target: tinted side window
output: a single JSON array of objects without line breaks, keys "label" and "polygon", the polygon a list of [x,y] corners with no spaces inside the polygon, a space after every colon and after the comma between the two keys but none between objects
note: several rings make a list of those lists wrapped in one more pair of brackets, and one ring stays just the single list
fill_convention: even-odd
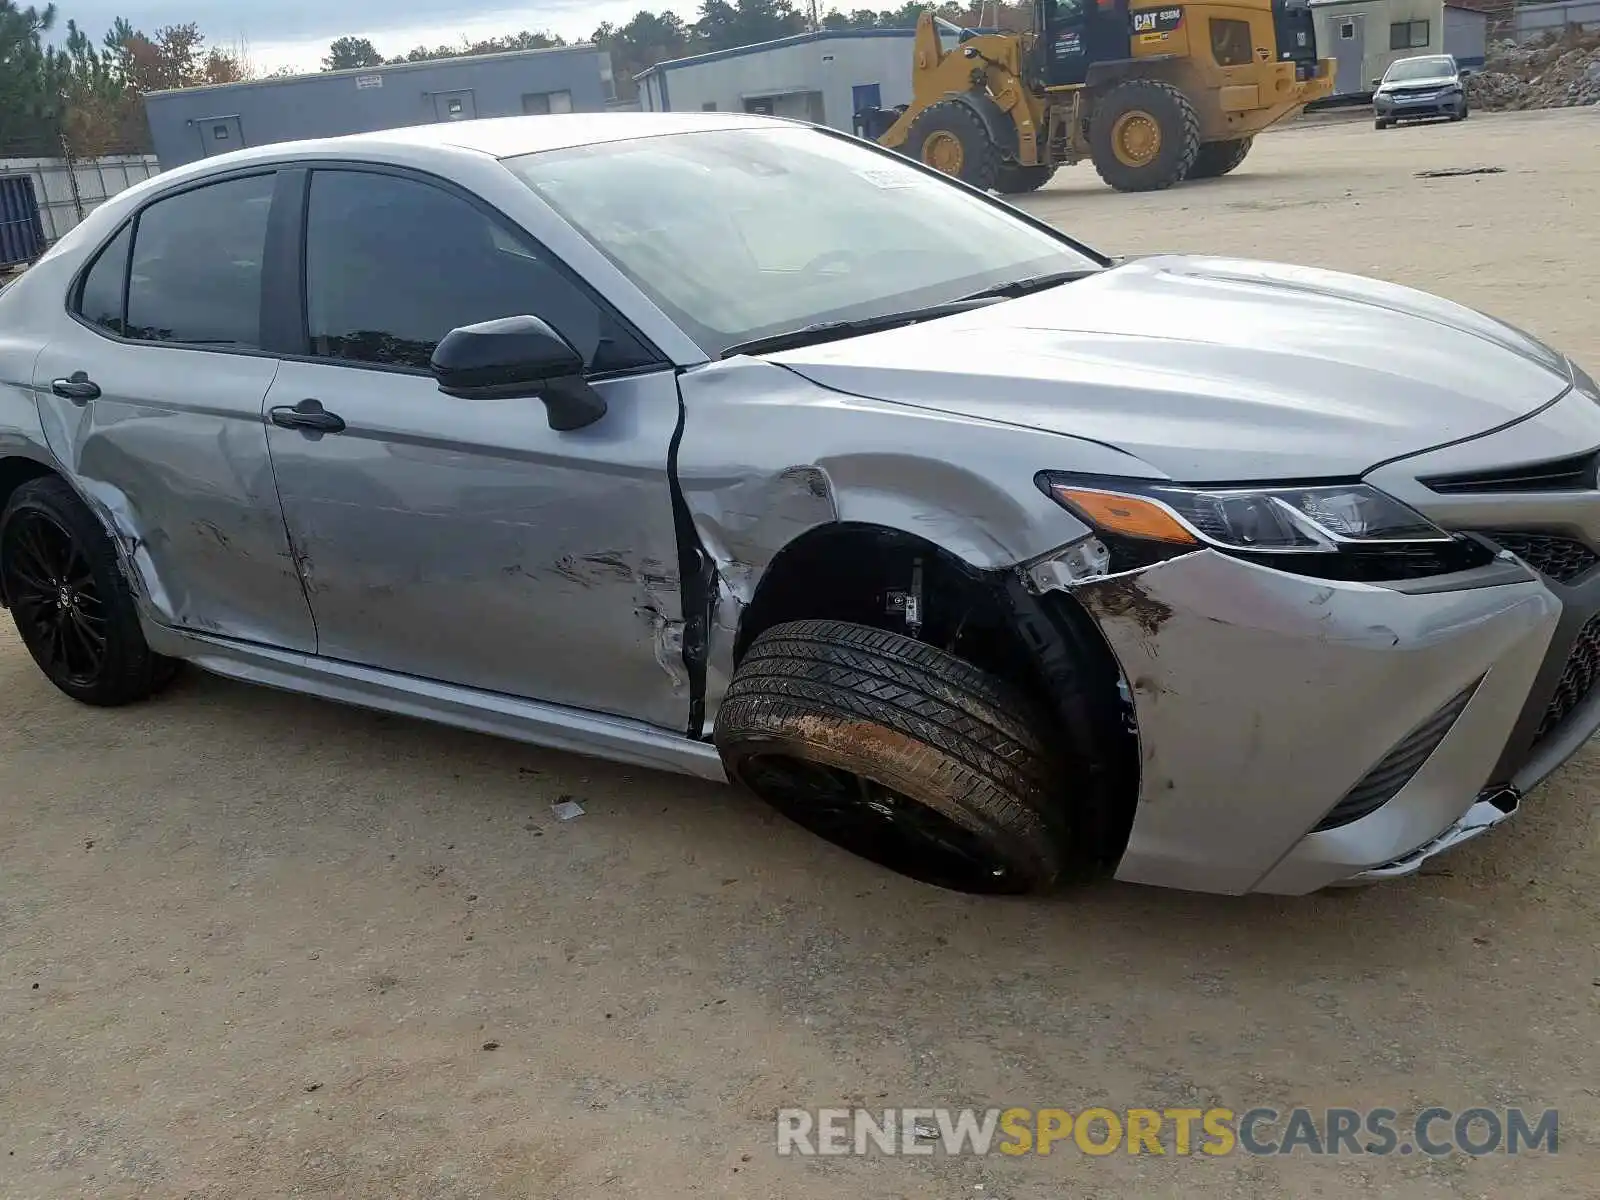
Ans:
[{"label": "tinted side window", "polygon": [[75,309],[84,319],[115,334],[122,334],[124,327],[124,287],[127,277],[128,255],[131,238],[131,225],[125,225],[121,231],[101,252],[83,279]]},{"label": "tinted side window", "polygon": [[435,346],[452,328],[507,316],[534,315],[544,319],[578,350],[593,371],[624,369],[657,361],[611,312],[548,260],[546,253],[522,235],[502,227],[470,203],[438,187],[412,179],[359,171],[318,171],[313,174],[307,221],[307,315],[314,356],[426,370]]},{"label": "tinted side window", "polygon": [[135,230],[127,310],[127,337],[193,345],[254,348],[259,346],[262,272],[268,217],[276,177],[269,174],[208,185],[154,203],[140,214]]}]

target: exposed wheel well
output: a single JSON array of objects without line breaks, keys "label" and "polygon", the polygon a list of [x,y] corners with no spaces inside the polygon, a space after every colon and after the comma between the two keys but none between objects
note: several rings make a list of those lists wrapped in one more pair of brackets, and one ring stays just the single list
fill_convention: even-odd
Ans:
[{"label": "exposed wheel well", "polygon": [[[33,479],[55,474],[51,469],[32,459],[20,457],[0,458],[0,512],[4,511],[16,490],[23,484]],[[0,580],[0,607],[7,606],[7,599],[4,594],[3,580]]]},{"label": "exposed wheel well", "polygon": [[[1026,691],[1055,725],[1051,731],[1084,763],[1085,778],[1072,780],[1071,815],[1090,856],[1100,864],[1114,863],[1125,846],[1138,791],[1138,750],[1131,709],[1122,695],[1120,668],[1091,616],[1068,595],[1036,597],[1025,591],[1016,573],[979,571],[930,541],[902,531],[872,525],[843,523],[810,530],[782,550],[772,561],[742,619],[734,647],[735,662],[741,660],[755,638],[774,625],[807,618],[840,620],[891,630],[940,647]],[[907,597],[911,598],[914,620],[907,620]]]}]

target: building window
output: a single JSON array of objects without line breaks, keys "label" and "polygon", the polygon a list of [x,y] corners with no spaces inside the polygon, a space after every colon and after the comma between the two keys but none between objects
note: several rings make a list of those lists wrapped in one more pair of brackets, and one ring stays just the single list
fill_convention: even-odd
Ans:
[{"label": "building window", "polygon": [[703,102],[701,106],[702,111],[712,112],[717,111],[717,103],[714,101]]},{"label": "building window", "polygon": [[571,95],[570,91],[563,90],[554,92],[540,93],[530,93],[522,95],[522,112],[527,115],[542,115],[554,113],[569,113],[573,111]]},{"label": "building window", "polygon": [[1425,19],[1403,22],[1391,23],[1391,50],[1420,49],[1428,47],[1430,38],[1430,22]]},{"label": "building window", "polygon": [[1340,24],[1339,35],[1342,40],[1353,40],[1355,33],[1355,22],[1351,20],[1346,20]]}]

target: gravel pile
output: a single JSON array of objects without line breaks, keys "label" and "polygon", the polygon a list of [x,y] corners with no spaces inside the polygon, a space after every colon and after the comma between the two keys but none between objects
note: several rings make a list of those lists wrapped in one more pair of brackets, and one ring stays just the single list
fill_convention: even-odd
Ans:
[{"label": "gravel pile", "polygon": [[1484,68],[1466,81],[1467,93],[1472,106],[1486,110],[1518,110],[1600,104],[1600,31],[1585,32],[1574,30],[1541,42],[1521,44],[1503,41],[1490,46]]}]

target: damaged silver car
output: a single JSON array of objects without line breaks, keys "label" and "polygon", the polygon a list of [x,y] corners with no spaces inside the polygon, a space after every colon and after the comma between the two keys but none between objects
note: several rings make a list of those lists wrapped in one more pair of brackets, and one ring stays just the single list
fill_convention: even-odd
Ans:
[{"label": "damaged silver car", "polygon": [[0,586],[25,645],[56,687],[87,704],[120,705],[150,696],[182,659],[224,675],[618,760],[741,782],[799,823],[864,856],[933,883],[977,891],[1036,892],[1085,873],[1216,892],[1295,892],[1396,875],[1499,822],[1600,723],[1600,394],[1574,363],[1498,320],[1405,288],[1330,272],[1217,258],[1163,256],[1118,263],[994,199],[877,147],[811,127],[734,114],[612,114],[469,122],[238,151],[153,178],[100,207],[0,299]]}]

